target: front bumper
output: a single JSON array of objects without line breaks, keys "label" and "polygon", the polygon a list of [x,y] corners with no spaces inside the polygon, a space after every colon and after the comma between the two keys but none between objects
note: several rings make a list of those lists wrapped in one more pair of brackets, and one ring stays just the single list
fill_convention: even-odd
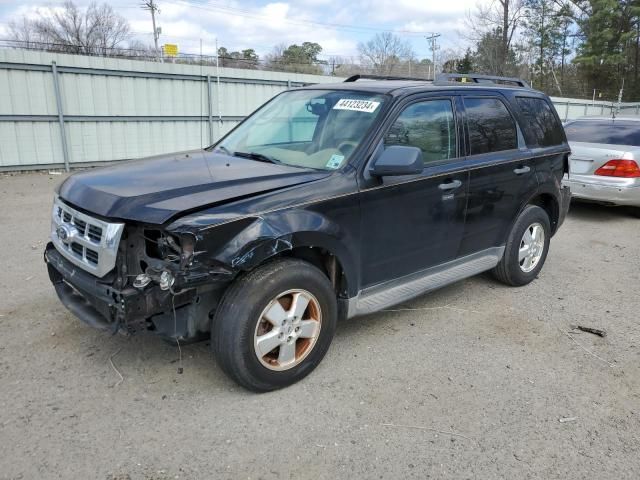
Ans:
[{"label": "front bumper", "polygon": [[156,286],[150,286],[141,291],[132,287],[120,289],[114,287],[115,279],[112,272],[101,279],[93,276],[70,262],[57,251],[50,242],[45,249],[44,256],[50,279],[60,300],[68,310],[85,323],[95,328],[116,333],[131,333],[149,328],[152,323],[148,320],[153,316],[167,312],[193,302],[196,294],[194,289],[186,290],[175,294],[172,302],[171,293]]},{"label": "front bumper", "polygon": [[579,199],[608,204],[627,206],[640,206],[640,179],[634,178],[630,179],[624,178],[607,177],[591,175],[582,175],[572,174],[569,178],[565,178],[563,184],[569,186],[573,197]]}]

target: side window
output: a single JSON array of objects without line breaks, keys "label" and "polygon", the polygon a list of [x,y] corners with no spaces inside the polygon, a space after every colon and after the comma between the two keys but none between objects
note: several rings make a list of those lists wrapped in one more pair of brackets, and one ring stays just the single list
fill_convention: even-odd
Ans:
[{"label": "side window", "polygon": [[471,155],[475,155],[508,150],[518,149],[518,141],[516,123],[503,102],[495,98],[465,98],[464,100],[470,143]]},{"label": "side window", "polygon": [[385,135],[385,145],[399,145],[419,147],[422,151],[425,164],[457,157],[456,130],[452,104],[450,100],[429,100],[409,105],[396,120]]},{"label": "side window", "polygon": [[562,134],[563,128],[554,114],[548,102],[541,98],[525,97],[517,97],[516,101],[527,123],[523,126],[529,138],[528,143],[533,142],[529,147],[544,147],[562,144],[565,141]]}]

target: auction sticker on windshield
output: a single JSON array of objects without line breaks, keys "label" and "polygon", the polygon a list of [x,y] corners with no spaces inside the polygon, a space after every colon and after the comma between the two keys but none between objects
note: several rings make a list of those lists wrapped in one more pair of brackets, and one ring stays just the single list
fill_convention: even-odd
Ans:
[{"label": "auction sticker on windshield", "polygon": [[333,154],[327,164],[326,163],[326,168],[333,169],[337,169],[341,166],[344,159],[344,155]]},{"label": "auction sticker on windshield", "polygon": [[373,113],[377,109],[380,104],[380,102],[364,100],[350,99],[341,99],[334,105],[333,109],[357,111],[369,113]]}]

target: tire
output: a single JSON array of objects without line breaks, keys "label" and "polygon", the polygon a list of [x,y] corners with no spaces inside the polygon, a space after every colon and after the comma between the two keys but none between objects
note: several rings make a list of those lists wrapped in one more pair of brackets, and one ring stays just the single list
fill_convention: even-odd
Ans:
[{"label": "tire", "polygon": [[[491,272],[495,278],[501,282],[511,286],[522,286],[528,284],[536,278],[543,266],[548,253],[551,234],[550,220],[545,210],[537,206],[529,205],[521,212],[514,224],[507,240],[503,257],[499,263]],[[525,232],[529,231],[530,235],[538,234],[540,227],[545,237],[541,241],[538,237],[534,247],[529,249],[532,253],[532,257],[521,260],[520,255],[520,250],[525,244]]]},{"label": "tire", "polygon": [[[298,381],[313,371],[325,355],[334,336],[337,318],[337,302],[336,295],[327,276],[315,266],[298,259],[279,259],[259,267],[234,281],[226,291],[214,316],[211,332],[211,344],[218,363],[223,371],[232,379],[245,388],[258,392],[265,392],[285,387]],[[295,312],[294,304],[302,308],[307,300],[307,308],[298,316]],[[277,342],[276,348],[268,349]]]},{"label": "tire", "polygon": [[640,207],[631,207],[630,206],[629,211],[633,217],[634,215],[636,218],[640,218]]}]

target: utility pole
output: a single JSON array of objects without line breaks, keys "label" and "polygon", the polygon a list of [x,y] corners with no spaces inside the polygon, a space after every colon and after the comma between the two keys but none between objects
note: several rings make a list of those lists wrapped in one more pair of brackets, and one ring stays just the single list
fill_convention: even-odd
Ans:
[{"label": "utility pole", "polygon": [[142,8],[151,12],[154,42],[156,55],[159,60],[163,63],[163,58],[160,51],[158,43],[161,30],[159,27],[156,27],[156,17],[155,19],[156,12],[160,13],[159,9],[156,3],[154,3],[154,0],[147,0],[142,3]]},{"label": "utility pole", "polygon": [[425,37],[428,42],[430,42],[430,47],[432,51],[432,56],[433,76],[433,80],[435,80],[436,72],[436,56],[437,44],[437,40],[441,35],[438,33],[433,33],[428,36]]}]

